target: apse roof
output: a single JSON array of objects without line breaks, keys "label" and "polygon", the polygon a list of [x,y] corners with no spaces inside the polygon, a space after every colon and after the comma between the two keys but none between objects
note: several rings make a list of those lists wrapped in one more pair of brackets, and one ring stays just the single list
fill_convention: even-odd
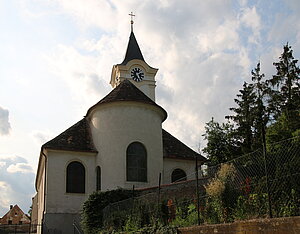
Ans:
[{"label": "apse roof", "polygon": [[101,100],[90,108],[87,112],[87,117],[93,108],[99,105],[106,103],[118,102],[125,101],[131,101],[138,102],[155,106],[159,108],[164,112],[165,116],[163,120],[165,120],[167,116],[167,112],[160,106],[158,105],[153,101],[139,89],[127,79],[125,79],[114,89],[106,96]]}]

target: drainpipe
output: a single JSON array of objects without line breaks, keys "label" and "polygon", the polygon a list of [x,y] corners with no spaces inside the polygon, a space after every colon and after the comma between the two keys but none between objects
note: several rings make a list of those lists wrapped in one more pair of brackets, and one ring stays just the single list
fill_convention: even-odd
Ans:
[{"label": "drainpipe", "polygon": [[45,158],[45,169],[44,184],[44,196],[43,207],[43,211],[42,226],[42,234],[44,233],[44,219],[45,209],[46,201],[45,203],[46,199],[46,183],[47,179],[46,181],[47,175],[46,171],[47,169],[47,156],[44,154],[43,149],[42,147],[41,152],[42,154]]}]

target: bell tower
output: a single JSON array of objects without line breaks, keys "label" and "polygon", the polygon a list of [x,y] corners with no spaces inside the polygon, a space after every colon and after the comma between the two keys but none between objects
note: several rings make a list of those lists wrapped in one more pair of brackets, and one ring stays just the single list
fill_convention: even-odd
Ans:
[{"label": "bell tower", "polygon": [[125,57],[122,63],[114,65],[112,69],[110,85],[114,88],[118,86],[123,80],[127,79],[130,81],[150,98],[155,102],[155,76],[158,70],[159,69],[153,68],[146,63],[143,56],[133,32],[133,21],[132,17],[134,16],[131,12],[130,17],[131,15],[131,31]]}]

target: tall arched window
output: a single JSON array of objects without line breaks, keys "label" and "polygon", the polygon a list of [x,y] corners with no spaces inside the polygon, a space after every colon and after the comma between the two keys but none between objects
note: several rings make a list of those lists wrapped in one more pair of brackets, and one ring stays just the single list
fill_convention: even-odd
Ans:
[{"label": "tall arched window", "polygon": [[137,142],[133,142],[128,146],[126,154],[126,163],[127,169],[126,167],[127,175],[127,181],[146,182],[147,180],[147,155],[145,147],[141,143]]},{"label": "tall arched window", "polygon": [[79,162],[76,161],[69,163],[67,167],[66,184],[66,192],[69,193],[85,193],[85,169],[83,165]]},{"label": "tall arched window", "polygon": [[96,191],[102,190],[101,189],[101,169],[98,165],[96,168]]},{"label": "tall arched window", "polygon": [[172,183],[175,182],[183,181],[187,180],[187,177],[185,171],[181,169],[175,169],[172,173],[171,177],[171,181]]}]

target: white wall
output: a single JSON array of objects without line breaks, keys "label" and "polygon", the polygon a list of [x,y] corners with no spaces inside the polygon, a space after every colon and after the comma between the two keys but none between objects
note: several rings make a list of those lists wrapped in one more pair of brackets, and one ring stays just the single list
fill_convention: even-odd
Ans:
[{"label": "white wall", "polygon": [[[47,179],[46,202],[46,213],[77,213],[81,210],[83,202],[88,199],[89,194],[95,191],[96,187],[96,171],[95,173],[96,165],[96,154],[94,153],[66,152],[68,151],[48,151],[47,156]],[[85,168],[85,194],[71,193],[66,193],[66,173],[67,165],[73,161],[78,161],[82,163]]]},{"label": "white wall", "polygon": [[[163,166],[162,133],[162,124],[163,115],[162,111],[156,107],[142,103],[130,102],[113,102],[115,103],[104,104],[96,108],[90,115],[91,121],[91,127],[94,143],[99,153],[97,159],[97,165],[101,166],[102,178],[102,190],[110,190],[118,187],[129,188],[134,184],[136,188],[153,186],[157,184],[159,173],[162,172]],[[147,182],[126,182],[126,149],[131,142],[140,142],[145,146],[147,153]]]},{"label": "white wall", "polygon": [[176,169],[180,169],[184,170],[187,175],[187,179],[195,179],[195,161],[193,160],[185,160],[168,158],[164,158],[163,163],[164,163],[163,168],[163,183],[166,184],[170,184],[171,182],[171,178],[172,172]]}]

